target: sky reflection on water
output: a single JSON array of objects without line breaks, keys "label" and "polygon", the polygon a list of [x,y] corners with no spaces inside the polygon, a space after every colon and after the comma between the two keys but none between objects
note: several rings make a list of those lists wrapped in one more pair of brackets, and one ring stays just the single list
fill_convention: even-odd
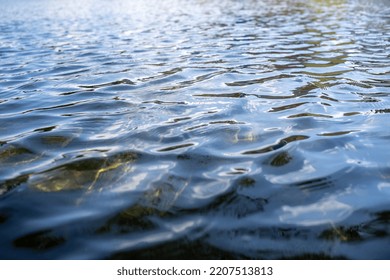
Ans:
[{"label": "sky reflection on water", "polygon": [[389,157],[390,68],[389,1],[325,0],[202,1],[190,0],[153,1],[97,0],[67,1],[42,0],[34,1],[0,1],[0,243],[0,258],[7,259],[178,259],[204,258],[219,259],[252,258],[258,259],[315,258],[388,259],[389,235],[390,170]]}]

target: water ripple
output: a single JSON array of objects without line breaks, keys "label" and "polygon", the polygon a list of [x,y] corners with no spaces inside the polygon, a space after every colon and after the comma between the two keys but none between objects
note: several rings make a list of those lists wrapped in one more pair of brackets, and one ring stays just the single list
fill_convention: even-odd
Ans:
[{"label": "water ripple", "polygon": [[328,1],[304,0],[222,1],[175,0],[165,1],[98,1],[92,0],[50,1],[0,0],[0,225],[0,258],[28,259],[193,258],[253,258],[257,259],[308,258],[388,258],[390,168],[388,158],[390,95],[390,32],[388,1],[338,0]]}]

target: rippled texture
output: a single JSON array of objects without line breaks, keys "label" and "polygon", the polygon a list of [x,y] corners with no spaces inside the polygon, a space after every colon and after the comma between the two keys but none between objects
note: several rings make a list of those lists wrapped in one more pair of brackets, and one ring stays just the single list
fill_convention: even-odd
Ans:
[{"label": "rippled texture", "polygon": [[150,1],[57,0],[13,1],[0,0],[0,258],[17,259],[232,259],[241,258],[272,259],[311,259],[315,258],[390,259],[390,128],[390,1],[328,0],[199,1],[194,0]]}]

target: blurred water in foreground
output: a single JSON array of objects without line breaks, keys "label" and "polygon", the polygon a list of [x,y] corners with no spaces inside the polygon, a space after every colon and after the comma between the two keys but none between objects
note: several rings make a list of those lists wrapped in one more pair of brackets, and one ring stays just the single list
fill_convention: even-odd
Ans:
[{"label": "blurred water in foreground", "polygon": [[390,259],[390,1],[340,0],[336,1],[290,0],[235,1],[231,0],[112,1],[94,0],[56,1],[52,0],[0,1],[0,259],[231,259],[242,258],[271,259],[312,258]]}]

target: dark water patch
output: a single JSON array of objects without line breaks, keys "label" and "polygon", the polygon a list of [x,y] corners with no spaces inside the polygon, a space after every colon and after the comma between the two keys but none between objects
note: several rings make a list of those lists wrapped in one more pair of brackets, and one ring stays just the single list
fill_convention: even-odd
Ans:
[{"label": "dark water patch", "polygon": [[169,147],[157,150],[160,152],[166,152],[179,149],[189,147],[195,145],[192,143],[188,143],[186,144],[182,144]]},{"label": "dark water patch", "polygon": [[174,260],[180,259],[187,260],[201,260],[214,259],[218,260],[241,259],[248,259],[247,257],[238,255],[234,253],[225,251],[208,244],[202,240],[181,239],[177,241],[164,243],[151,248],[125,251],[119,252],[108,257],[108,259],[118,260],[131,259],[159,260],[157,259]]},{"label": "dark water patch", "polygon": [[[256,180],[250,177],[245,177],[241,179],[240,179],[238,183],[238,185],[242,187],[246,187],[253,186],[256,182]],[[245,169],[238,169],[236,170],[247,171],[246,169]]]},{"label": "dark water patch", "polygon": [[4,195],[16,188],[27,181],[29,177],[28,175],[21,175],[14,178],[5,180],[6,181],[0,182],[0,196]]},{"label": "dark water patch", "polygon": [[374,237],[386,238],[389,236],[390,230],[389,221],[390,223],[390,215],[389,211],[381,211],[383,212],[378,212],[373,215],[376,218],[371,221],[361,226],[363,232],[369,234]]},{"label": "dark water patch", "polygon": [[86,92],[90,92],[94,90],[95,89],[91,89],[89,90],[82,90],[66,91],[59,94],[60,95],[64,95],[64,96],[76,94],[81,94]]},{"label": "dark water patch", "polygon": [[186,105],[186,102],[180,102],[168,101],[158,100],[155,100],[151,101],[144,101],[143,103],[149,104],[147,103],[152,103],[160,105],[174,105],[172,106],[179,105]]},{"label": "dark water patch", "polygon": [[343,228],[345,227],[341,227],[337,228],[333,228],[329,230],[325,230],[325,231],[321,233],[320,238],[321,238],[328,240],[339,240],[343,242],[352,242],[361,241],[362,239],[360,235],[357,227]]},{"label": "dark water patch", "polygon": [[236,92],[238,93],[233,93],[217,94],[197,94],[193,96],[204,97],[213,97],[230,98],[242,98],[246,96],[244,93],[242,93]]},{"label": "dark water patch", "polygon": [[317,178],[302,182],[297,183],[296,186],[302,190],[305,191],[315,191],[327,188],[334,186],[334,179],[330,177],[325,177],[321,178]]},{"label": "dark water patch", "polygon": [[345,116],[352,116],[362,114],[359,112],[348,112],[343,114]]},{"label": "dark water patch", "polygon": [[220,121],[213,121],[209,123],[212,124],[227,124],[231,125],[240,124],[245,124],[242,122],[238,122],[234,120],[222,120]]},{"label": "dark water patch", "polygon": [[379,114],[386,113],[390,113],[390,109],[380,109],[373,111],[376,113],[381,113]]},{"label": "dark water patch", "polygon": [[95,85],[80,85],[81,88],[93,89],[97,89],[110,86],[123,85],[134,85],[135,83],[128,79],[121,79],[123,80],[119,80],[107,83]]},{"label": "dark water patch", "polygon": [[13,241],[14,246],[17,247],[30,248],[36,250],[46,250],[60,245],[64,243],[65,241],[64,237],[59,237],[52,234],[50,230],[45,230],[33,233],[18,238]]},{"label": "dark water patch", "polygon": [[[276,228],[267,228],[263,227],[249,230],[233,230],[216,233],[221,236],[219,237],[239,239],[238,244],[229,244],[225,250],[228,252],[236,252],[241,251],[239,247],[245,247],[245,251],[241,258],[254,259],[273,259],[278,258],[282,255],[281,259],[347,259],[348,257],[344,255],[330,253],[330,247],[326,246],[322,246],[314,249],[307,246],[315,236],[305,229],[303,228],[280,227]],[[216,236],[208,238],[209,242],[218,248],[222,249],[223,245],[216,240]],[[258,241],[257,245],[251,246],[245,239],[250,236]],[[295,244],[291,242],[294,240]]]},{"label": "dark water patch", "polygon": [[191,117],[182,117],[180,118],[176,118],[172,120],[170,120],[166,123],[177,123],[182,121],[191,120]]},{"label": "dark water patch", "polygon": [[326,118],[334,118],[331,116],[322,114],[310,113],[298,113],[300,114],[296,114],[288,116],[288,118],[294,118],[309,117]]},{"label": "dark water patch", "polygon": [[5,223],[7,219],[7,216],[3,215],[5,214],[0,214],[0,224]]},{"label": "dark water patch", "polygon": [[239,219],[251,214],[260,212],[264,211],[264,205],[267,204],[267,200],[263,198],[253,198],[242,195],[237,195],[236,192],[232,192],[223,195],[217,199],[210,205],[207,207],[206,212],[212,214],[215,210],[218,215],[225,216],[231,216]]},{"label": "dark water patch", "polygon": [[[52,192],[73,190],[82,188],[83,189],[90,190],[97,187],[108,187],[115,182],[113,180],[118,180],[122,177],[121,173],[125,171],[129,164],[135,161],[138,157],[137,153],[128,152],[126,153],[121,153],[100,158],[95,158],[77,159],[71,162],[46,170],[31,177],[29,181],[29,187],[46,192]],[[110,182],[109,184],[103,184],[106,180]],[[115,174],[117,172],[120,174]]]},{"label": "dark water patch", "polygon": [[288,152],[281,152],[272,158],[269,163],[272,166],[277,167],[285,165],[289,163],[292,159],[292,158]]},{"label": "dark water patch", "polygon": [[38,128],[33,131],[35,132],[49,132],[55,129],[57,127],[55,126],[50,126],[48,127]]},{"label": "dark water patch", "polygon": [[192,127],[186,128],[187,131],[195,130],[201,128],[206,127],[210,124],[199,124],[201,125],[197,125]]},{"label": "dark water patch", "polygon": [[14,165],[32,161],[36,159],[39,156],[34,153],[34,152],[27,148],[20,145],[10,144],[2,147],[0,151],[0,164],[3,165]]},{"label": "dark water patch", "polygon": [[124,210],[108,220],[104,225],[96,230],[96,233],[101,234],[110,234],[112,233],[125,234],[142,230],[150,230],[156,227],[150,219],[157,215],[162,217],[170,215],[168,212],[161,212],[154,208],[142,205],[143,204],[137,204]]},{"label": "dark water patch", "polygon": [[[374,241],[383,240],[387,238],[389,233],[389,227],[388,214],[385,210],[385,212],[381,212],[373,213],[372,216],[377,218],[362,223],[349,225],[350,226],[337,226],[333,225],[329,228],[324,230],[319,234],[319,238],[333,242],[340,242],[349,244],[354,245],[363,244],[368,241]],[[384,251],[383,253],[379,254],[375,258],[386,258],[390,255]],[[360,256],[355,256],[354,258],[360,258]]]},{"label": "dark water patch", "polygon": [[304,104],[307,104],[307,102],[301,102],[299,103],[292,104],[288,105],[284,105],[279,107],[274,107],[270,110],[268,111],[271,112],[277,112],[286,110],[296,108]]},{"label": "dark water patch", "polygon": [[301,135],[293,135],[295,136],[290,136],[280,140],[276,144],[265,147],[260,149],[248,151],[243,152],[243,154],[260,154],[270,152],[281,148],[288,144],[288,143],[297,141],[304,140],[309,138],[309,136]]}]

